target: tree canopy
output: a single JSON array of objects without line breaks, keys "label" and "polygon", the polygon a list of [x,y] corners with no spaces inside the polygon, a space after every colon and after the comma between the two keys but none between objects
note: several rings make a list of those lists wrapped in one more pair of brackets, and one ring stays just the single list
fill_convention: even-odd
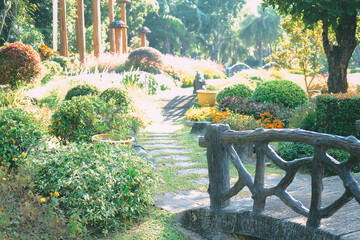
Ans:
[{"label": "tree canopy", "polygon": [[[328,88],[330,92],[334,93],[341,92],[347,92],[348,85],[347,82],[347,69],[350,59],[359,39],[356,36],[358,16],[360,9],[360,1],[348,0],[308,0],[304,1],[300,0],[264,0],[263,2],[264,6],[272,6],[277,8],[279,12],[285,15],[291,15],[295,18],[302,20],[308,28],[313,28],[319,21],[322,23],[323,33],[322,32],[323,46],[327,57],[329,68]],[[329,33],[333,31],[335,34],[335,40],[333,43],[329,37]]]}]

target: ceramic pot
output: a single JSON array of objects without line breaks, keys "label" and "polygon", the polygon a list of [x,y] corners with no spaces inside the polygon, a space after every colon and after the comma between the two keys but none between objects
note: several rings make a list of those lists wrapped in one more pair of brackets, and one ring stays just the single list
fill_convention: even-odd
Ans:
[{"label": "ceramic pot", "polygon": [[203,90],[199,90],[197,91],[198,97],[199,102],[202,107],[211,107],[215,106],[216,99],[216,95],[218,92],[219,91]]}]

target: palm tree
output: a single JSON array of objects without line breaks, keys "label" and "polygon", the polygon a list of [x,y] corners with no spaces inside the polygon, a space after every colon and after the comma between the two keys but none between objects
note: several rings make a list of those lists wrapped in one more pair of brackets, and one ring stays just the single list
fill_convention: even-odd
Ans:
[{"label": "palm tree", "polygon": [[280,17],[277,14],[273,9],[263,9],[257,17],[253,15],[249,15],[243,22],[244,27],[240,33],[240,37],[250,46],[255,46],[259,55],[259,66],[262,66],[263,60],[263,51],[265,46],[268,45],[277,40],[280,29],[279,25],[280,21]]}]

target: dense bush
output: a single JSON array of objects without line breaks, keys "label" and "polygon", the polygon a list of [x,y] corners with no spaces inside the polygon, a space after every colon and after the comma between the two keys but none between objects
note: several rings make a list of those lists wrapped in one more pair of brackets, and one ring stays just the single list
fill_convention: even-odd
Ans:
[{"label": "dense bush", "polygon": [[125,152],[121,149],[114,147],[101,144],[79,144],[70,146],[66,149],[60,150],[53,154],[45,154],[34,159],[38,163],[35,182],[37,191],[45,196],[49,196],[55,191],[60,194],[60,202],[65,211],[66,216],[84,224],[92,231],[100,231],[105,233],[109,230],[127,226],[142,215],[152,200],[149,189],[154,178],[152,166],[133,152]]},{"label": "dense bush", "polygon": [[41,59],[39,54],[29,45],[25,45],[19,42],[10,43],[6,46],[0,49],[0,84],[7,84],[14,88],[20,85],[33,82],[37,75],[41,73]]},{"label": "dense bush", "polygon": [[262,102],[276,104],[280,104],[290,108],[294,108],[298,106],[304,105],[309,102],[306,92],[297,84],[290,81],[284,80],[276,80],[272,81],[269,81],[262,84],[256,88],[252,96],[253,101]]},{"label": "dense bush", "polygon": [[78,236],[74,230],[71,234],[69,228],[72,223],[72,221],[68,224],[66,223],[66,219],[59,208],[58,199],[55,197],[44,197],[35,193],[33,179],[34,173],[33,169],[26,167],[20,167],[16,173],[12,172],[10,175],[0,170],[0,210],[1,214],[0,223],[0,239],[70,239],[70,234],[74,236]]},{"label": "dense bush", "polygon": [[316,130],[320,132],[345,136],[353,135],[359,139],[360,135],[355,127],[355,121],[360,119],[360,96],[356,95],[346,94],[327,94],[317,96],[315,100],[316,104]]},{"label": "dense bush", "polygon": [[135,131],[139,128],[139,124],[138,120],[124,114],[122,109],[115,105],[113,101],[106,102],[101,100],[97,97],[91,96],[81,96],[68,101],[62,102],[58,109],[57,108],[52,116],[52,122],[49,128],[49,132],[56,137],[63,143],[66,144],[70,142],[90,141],[92,135],[102,133],[114,133],[122,135],[129,135],[133,130]]},{"label": "dense bush", "polygon": [[228,96],[233,97],[240,97],[244,98],[247,97],[251,97],[254,91],[247,86],[243,84],[236,84],[231,86],[230,86],[223,89],[218,93],[216,97],[216,101],[218,102],[224,98]]},{"label": "dense bush", "polygon": [[100,95],[100,99],[105,100],[103,101],[108,102],[112,99],[114,100],[114,103],[126,112],[127,112],[130,107],[131,102],[132,104],[132,99],[130,98],[125,90],[119,88],[113,87],[114,88],[109,88],[103,91]]},{"label": "dense bush", "polygon": [[309,103],[309,106],[303,107],[299,107],[294,110],[289,119],[289,124],[291,128],[298,128],[311,131],[315,131],[316,117],[315,105],[312,101],[310,105]]},{"label": "dense bush", "polygon": [[100,92],[98,88],[92,85],[85,84],[81,84],[74,87],[69,90],[68,91],[65,96],[65,100],[71,100],[73,97],[91,95],[98,95]]},{"label": "dense bush", "polygon": [[226,114],[218,115],[217,118],[212,119],[214,123],[219,123],[228,124],[232,130],[240,131],[249,130],[254,130],[258,128],[263,128],[265,127],[263,123],[259,120],[255,120],[254,117],[250,116],[240,115],[242,114],[228,113],[230,114]]},{"label": "dense bush", "polygon": [[40,125],[36,119],[27,113],[23,110],[18,108],[10,108],[6,109],[0,109],[0,163],[3,168],[15,169],[24,162],[24,160],[30,151],[39,147],[43,136],[43,132]]},{"label": "dense bush", "polygon": [[260,119],[263,113],[267,112],[275,118],[279,120],[286,125],[288,124],[288,119],[292,110],[289,108],[283,106],[265,103],[261,103],[255,102],[249,98],[233,97],[224,97],[218,104],[218,109],[221,111],[225,111],[229,110],[235,113],[253,116],[256,119]]},{"label": "dense bush", "polygon": [[[278,146],[277,151],[278,155],[284,159],[284,160],[289,161],[296,159],[313,156],[314,152],[314,148],[312,146],[300,143],[288,142],[280,142]],[[335,149],[330,149],[329,148],[328,153],[330,155],[340,162],[345,162],[343,161],[349,160],[348,159],[350,155],[349,153],[341,150]],[[325,175],[327,176],[336,175],[335,171],[331,168],[327,166],[325,168]],[[352,171],[355,172],[360,172],[360,164],[359,164],[353,168]],[[311,166],[306,166],[303,170],[308,173],[311,172]]]},{"label": "dense bush", "polygon": [[162,67],[163,63],[162,54],[157,50],[153,48],[149,47],[143,47],[136,49],[130,53],[126,62],[125,65],[128,70],[132,69],[145,71],[152,72],[157,72]]}]

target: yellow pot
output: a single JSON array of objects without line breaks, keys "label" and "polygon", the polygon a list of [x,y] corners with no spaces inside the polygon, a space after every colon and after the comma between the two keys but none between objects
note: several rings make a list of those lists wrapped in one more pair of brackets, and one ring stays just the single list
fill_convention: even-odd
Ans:
[{"label": "yellow pot", "polygon": [[216,95],[218,92],[219,91],[203,90],[199,90],[197,91],[198,97],[198,99],[201,106],[204,107],[208,106],[211,107],[215,106],[216,99]]},{"label": "yellow pot", "polygon": [[[122,139],[120,138],[123,138],[120,135],[116,134],[99,134],[92,136],[92,142],[95,144],[100,142],[109,144],[114,146],[115,145],[131,146],[133,141],[135,140],[135,138],[131,136],[126,136],[125,139]],[[121,139],[120,141],[117,139]]]}]

